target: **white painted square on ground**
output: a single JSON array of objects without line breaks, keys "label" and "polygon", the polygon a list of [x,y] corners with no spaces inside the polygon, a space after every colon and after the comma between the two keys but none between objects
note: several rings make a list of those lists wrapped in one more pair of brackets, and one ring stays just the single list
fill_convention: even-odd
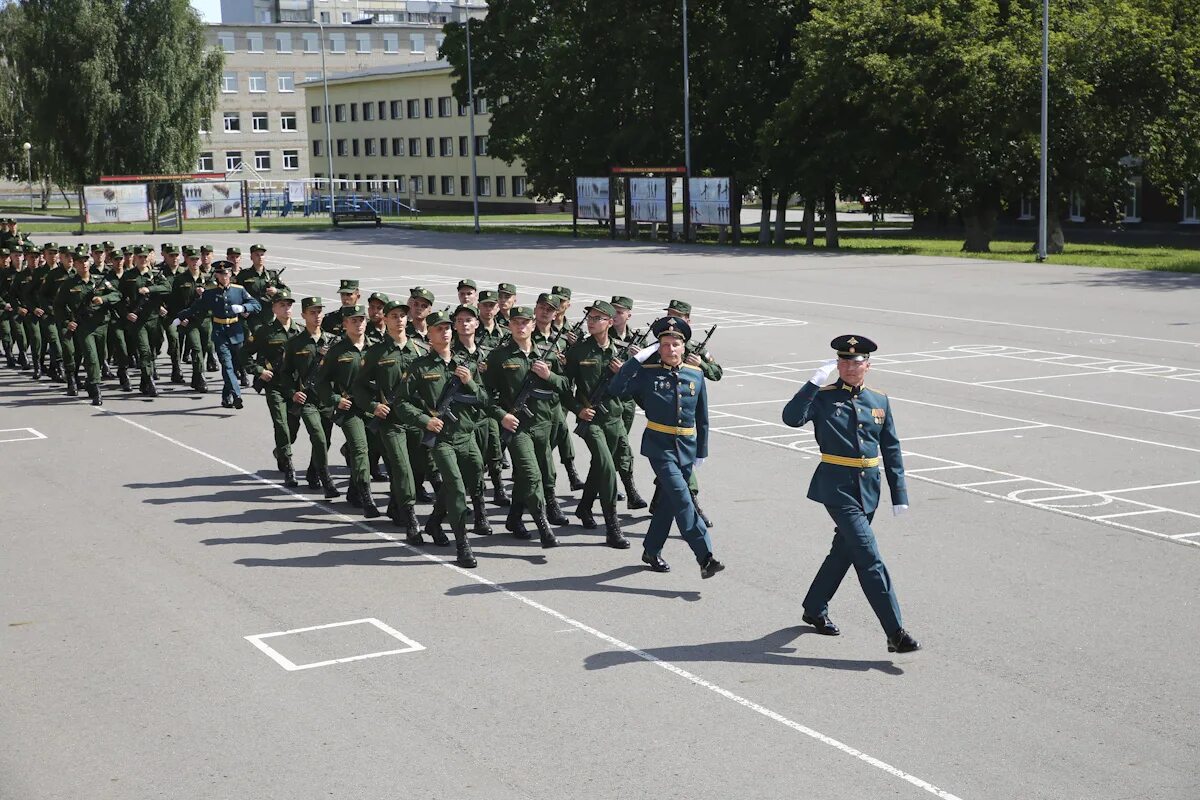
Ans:
[{"label": "white painted square on ground", "polygon": [[[425,647],[373,617],[244,637],[286,670],[295,671],[380,657],[422,651]],[[363,650],[369,647],[384,647],[388,648],[296,664],[297,652],[302,652],[306,655],[318,653],[333,655],[355,649]],[[275,646],[265,643],[266,639],[276,639]],[[393,646],[397,641],[404,645],[398,648]],[[280,650],[289,650],[291,658]]]},{"label": "white painted square on ground", "polygon": [[32,428],[15,428],[11,429],[0,429],[0,444],[21,441],[42,440],[47,438],[44,434]]}]

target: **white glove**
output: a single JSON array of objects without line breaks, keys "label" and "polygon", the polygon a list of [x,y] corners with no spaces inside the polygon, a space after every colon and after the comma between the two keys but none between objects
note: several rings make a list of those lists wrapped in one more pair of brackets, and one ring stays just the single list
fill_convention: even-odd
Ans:
[{"label": "white glove", "polygon": [[837,359],[832,359],[822,364],[814,373],[809,380],[810,383],[819,386],[823,386],[828,382],[830,377],[836,371]]},{"label": "white glove", "polygon": [[636,354],[635,359],[640,363],[644,363],[653,355],[658,352],[660,346],[656,343],[648,346],[641,350]]},{"label": "white glove", "polygon": [[893,515],[897,517],[907,512],[910,506],[907,505],[902,504],[900,505],[895,505],[892,507]]},{"label": "white glove", "polygon": [[704,463],[706,459],[705,457],[697,457],[694,461],[693,468],[696,469],[700,468]]},{"label": "white glove", "polygon": [[175,318],[170,324],[170,328],[176,328],[181,325],[181,321],[179,318]]},{"label": "white glove", "polygon": [[231,304],[231,309],[234,314],[240,314],[245,312],[245,307],[240,304]]}]

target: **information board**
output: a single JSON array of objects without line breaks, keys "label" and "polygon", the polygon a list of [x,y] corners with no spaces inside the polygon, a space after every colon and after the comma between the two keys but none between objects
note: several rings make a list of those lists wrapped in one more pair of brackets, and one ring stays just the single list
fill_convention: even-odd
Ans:
[{"label": "information board", "polygon": [[692,224],[730,225],[731,218],[730,178],[691,178],[689,183],[690,201],[690,216]]},{"label": "information board", "polygon": [[243,216],[242,191],[242,183],[237,181],[203,181],[182,184],[185,219],[207,219],[234,218]]},{"label": "information board", "polygon": [[86,223],[144,222],[149,220],[147,184],[116,184],[83,186]]},{"label": "information board", "polygon": [[631,198],[630,209],[632,222],[651,222],[664,223],[668,221],[668,199],[667,180],[660,178],[630,178],[630,192]]},{"label": "information board", "polygon": [[576,177],[575,205],[577,218],[608,221],[611,217],[610,184],[608,177]]}]

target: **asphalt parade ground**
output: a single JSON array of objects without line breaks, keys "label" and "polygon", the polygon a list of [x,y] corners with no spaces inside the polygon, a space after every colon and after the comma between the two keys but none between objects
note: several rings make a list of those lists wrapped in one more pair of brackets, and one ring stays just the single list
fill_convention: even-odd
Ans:
[{"label": "asphalt parade ground", "polygon": [[[451,305],[458,279],[516,282],[521,303],[559,283],[574,289],[573,318],[594,297],[633,296],[635,327],[649,323],[672,297],[692,302],[694,329],[719,325],[710,345],[726,376],[709,387],[713,430],[710,458],[698,474],[722,574],[705,582],[677,533],[664,550],[671,574],[644,572],[638,560],[648,515],[620,509],[632,550],[606,549],[602,532],[560,526],[554,551],[504,534],[472,538],[479,569],[454,567],[453,548],[408,548],[386,517],[367,523],[343,502],[281,487],[262,399],[248,390],[244,411],[222,410],[219,390],[203,395],[162,382],[156,402],[107,386],[102,410],[9,370],[0,371],[0,478],[4,499],[0,569],[0,797],[7,798],[680,798],[1146,798],[1200,798],[1200,276],[910,257],[783,254],[388,230],[204,237],[218,248],[261,241],[297,297],[319,293],[335,305],[339,277],[398,296],[421,284]],[[911,512],[894,519],[885,498],[874,525],[908,628],[924,645],[920,653],[893,656],[852,574],[830,607],[843,636],[822,638],[800,620],[800,601],[832,538],[829,516],[804,496],[816,461],[811,430],[784,427],[779,412],[843,333],[865,334],[880,344],[867,383],[891,396],[910,482]],[[569,517],[576,501],[559,469],[559,493]],[[651,472],[639,459],[637,484],[648,494]],[[295,459],[303,470],[309,446],[301,431]],[[334,434],[335,477],[346,484]]]}]

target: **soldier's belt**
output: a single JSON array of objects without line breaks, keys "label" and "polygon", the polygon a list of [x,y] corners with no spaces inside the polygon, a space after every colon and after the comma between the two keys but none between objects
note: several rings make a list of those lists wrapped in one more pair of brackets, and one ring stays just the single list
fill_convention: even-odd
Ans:
[{"label": "soldier's belt", "polygon": [[822,453],[821,458],[822,462],[840,466],[866,469],[864,468],[878,467],[882,460],[878,457],[846,457]]},{"label": "soldier's belt", "polygon": [[236,317],[232,318],[222,318],[212,317],[212,322],[219,324],[230,325],[240,321],[240,318]]},{"label": "soldier's belt", "polygon": [[693,427],[680,427],[665,425],[647,420],[646,428],[657,432],[682,436],[694,436],[697,430]]}]

